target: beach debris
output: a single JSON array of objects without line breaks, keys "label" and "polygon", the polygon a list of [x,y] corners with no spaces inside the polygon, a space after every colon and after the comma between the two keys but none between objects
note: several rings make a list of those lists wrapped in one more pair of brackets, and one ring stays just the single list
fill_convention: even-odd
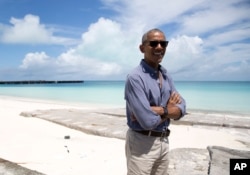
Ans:
[{"label": "beach debris", "polygon": [[22,112],[18,115],[25,117],[35,117],[37,115],[34,113],[26,112]]},{"label": "beach debris", "polygon": [[63,146],[65,147],[68,153],[70,152],[67,145]]},{"label": "beach debris", "polygon": [[64,136],[64,139],[70,139],[70,137],[71,136],[68,135]]}]

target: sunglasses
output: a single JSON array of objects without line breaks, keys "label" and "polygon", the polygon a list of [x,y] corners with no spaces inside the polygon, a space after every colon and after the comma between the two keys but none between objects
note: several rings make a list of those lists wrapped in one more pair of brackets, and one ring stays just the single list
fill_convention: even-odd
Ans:
[{"label": "sunglasses", "polygon": [[153,47],[154,48],[158,46],[158,44],[160,44],[162,48],[166,48],[169,42],[170,41],[147,41],[149,42],[149,46]]}]

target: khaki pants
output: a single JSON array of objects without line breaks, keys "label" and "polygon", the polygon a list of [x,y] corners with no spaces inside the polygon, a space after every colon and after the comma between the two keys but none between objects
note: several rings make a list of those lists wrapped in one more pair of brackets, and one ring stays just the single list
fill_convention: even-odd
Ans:
[{"label": "khaki pants", "polygon": [[126,147],[127,169],[127,175],[168,175],[167,171],[169,162],[168,156],[169,150],[168,138],[164,138],[148,136],[138,133],[130,129],[127,131],[126,142]]}]

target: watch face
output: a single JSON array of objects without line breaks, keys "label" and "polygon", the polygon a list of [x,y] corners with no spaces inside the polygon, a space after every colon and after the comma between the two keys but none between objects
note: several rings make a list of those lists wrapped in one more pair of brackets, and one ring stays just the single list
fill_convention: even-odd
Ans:
[{"label": "watch face", "polygon": [[164,107],[164,114],[167,115],[168,113],[168,111],[166,107]]}]

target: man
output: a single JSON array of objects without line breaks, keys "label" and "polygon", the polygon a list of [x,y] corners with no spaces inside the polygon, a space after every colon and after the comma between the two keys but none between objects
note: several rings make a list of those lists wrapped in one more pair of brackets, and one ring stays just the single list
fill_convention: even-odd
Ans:
[{"label": "man", "polygon": [[168,158],[169,147],[168,142],[168,136],[170,132],[168,128],[171,119],[177,120],[184,116],[186,112],[185,105],[186,107],[185,101],[177,92],[173,83],[173,81],[165,68],[160,65],[160,64],[163,59],[168,43],[163,32],[158,29],[152,29],[144,34],[142,38],[142,43],[139,48],[144,55],[144,59],[141,60],[140,65],[135,68],[128,76],[126,81],[125,92],[126,107],[127,123],[129,127],[126,138],[127,175],[166,175],[169,161]]}]

